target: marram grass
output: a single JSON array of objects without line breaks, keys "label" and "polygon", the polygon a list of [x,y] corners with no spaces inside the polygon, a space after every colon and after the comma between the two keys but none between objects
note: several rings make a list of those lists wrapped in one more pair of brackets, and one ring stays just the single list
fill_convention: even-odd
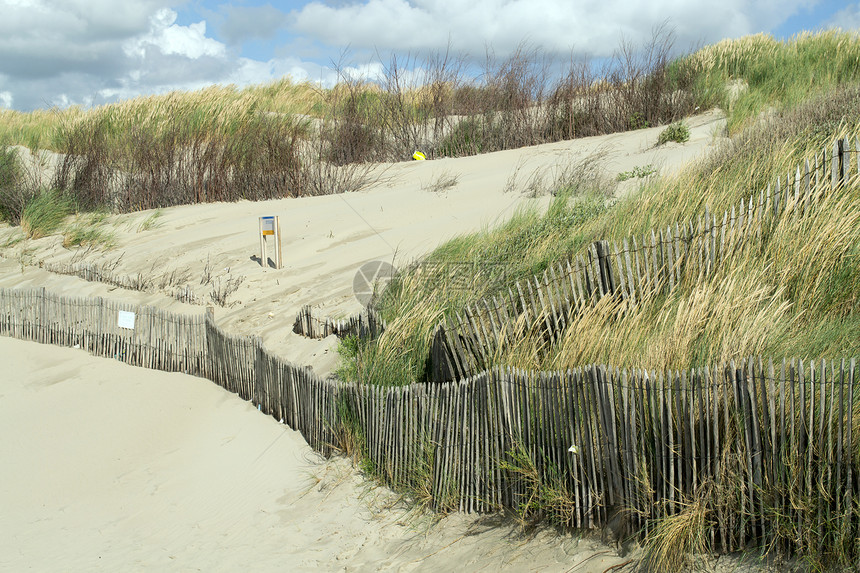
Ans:
[{"label": "marram grass", "polygon": [[56,191],[47,191],[37,196],[26,206],[21,217],[21,227],[29,239],[39,239],[53,234],[62,227],[67,217],[75,212],[76,206],[73,200]]},{"label": "marram grass", "polygon": [[[740,80],[749,87],[734,104],[729,121],[729,130],[735,132],[750,124],[762,113],[771,108],[785,108],[794,106],[810,97],[825,94],[839,85],[860,81],[860,35],[855,31],[843,31],[835,29],[816,33],[804,32],[786,41],[779,41],[768,35],[761,34],[723,41],[706,47],[681,60],[680,67],[691,70],[694,75],[718,80],[724,83],[730,80]],[[728,103],[724,98],[723,105],[728,108]]]}]

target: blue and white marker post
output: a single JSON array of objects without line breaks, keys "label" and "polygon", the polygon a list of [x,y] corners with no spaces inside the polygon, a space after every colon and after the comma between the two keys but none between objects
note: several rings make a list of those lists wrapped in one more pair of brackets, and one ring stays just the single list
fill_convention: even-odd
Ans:
[{"label": "blue and white marker post", "polygon": [[278,216],[265,216],[259,218],[261,255],[261,264],[265,270],[268,266],[267,242],[270,236],[273,240],[274,244],[273,254],[275,269],[282,269],[281,244],[281,236]]}]

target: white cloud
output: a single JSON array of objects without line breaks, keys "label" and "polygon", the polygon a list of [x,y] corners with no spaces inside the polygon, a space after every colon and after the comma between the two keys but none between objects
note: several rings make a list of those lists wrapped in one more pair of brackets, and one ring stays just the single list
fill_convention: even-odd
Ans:
[{"label": "white cloud", "polygon": [[[374,62],[345,66],[338,71],[330,67],[292,57],[270,59],[264,62],[241,57],[234,71],[225,79],[226,83],[231,83],[239,86],[264,83],[276,79],[286,77],[297,83],[305,81],[326,87],[332,87],[344,78],[357,81],[378,81],[383,79],[384,66],[380,63]],[[421,80],[424,70],[414,70],[404,71],[405,82],[417,82]]]},{"label": "white cloud", "polygon": [[318,77],[323,70],[322,66],[308,62],[304,62],[296,58],[288,58],[273,59],[263,62],[247,58],[240,58],[235,69],[225,80],[229,83],[240,85],[246,85],[264,83],[274,79],[289,76],[294,82],[317,81]]},{"label": "white cloud", "polygon": [[46,0],[0,0],[0,90],[10,92],[16,106],[25,109],[65,103],[82,103],[108,84],[116,83],[116,78],[129,68],[128,59],[122,49],[122,43],[128,39],[146,33],[150,28],[150,17],[170,0],[131,0],[120,2],[112,0],[65,0],[61,2]]},{"label": "white cloud", "polygon": [[124,51],[127,55],[141,58],[145,57],[148,50],[156,49],[166,55],[176,55],[193,59],[197,59],[204,56],[217,57],[226,57],[226,46],[206,36],[206,22],[202,21],[185,26],[175,24],[178,15],[175,11],[165,8],[161,8],[150,19],[150,30],[146,34],[128,40],[123,47]]},{"label": "white cloud", "polygon": [[860,3],[856,4],[850,5],[835,14],[828,22],[826,27],[838,27],[844,30],[855,30],[860,29]]},{"label": "white cloud", "polygon": [[[339,71],[339,75],[343,78],[350,81],[374,81],[381,80],[384,76],[384,66],[379,62],[370,62],[368,63],[343,67]],[[333,70],[332,74],[338,73]]]},{"label": "white cloud", "polygon": [[617,46],[620,35],[637,44],[650,38],[652,28],[668,20],[675,30],[682,47],[703,41],[710,42],[771,29],[786,19],[798,7],[816,0],[765,0],[761,1],[725,0],[718,3],[695,3],[684,0],[586,0],[574,2],[566,0],[370,0],[336,7],[314,1],[293,14],[291,26],[296,32],[316,37],[330,45],[403,51],[443,48],[451,37],[455,48],[479,57],[489,45],[499,55],[509,54],[524,41],[551,53],[566,54],[573,49],[598,56],[609,56]]},{"label": "white cloud", "polygon": [[[332,86],[338,74],[324,64],[341,49],[350,48],[356,57],[372,61],[377,52],[385,61],[388,53],[444,49],[450,41],[454,49],[481,59],[488,47],[503,58],[524,42],[547,53],[566,56],[572,51],[598,57],[612,54],[622,36],[636,45],[650,38],[652,28],[667,20],[675,30],[678,48],[773,29],[803,6],[814,4],[820,0],[727,0],[704,4],[681,0],[333,0],[313,1],[288,14],[269,4],[254,7],[230,0],[122,0],[0,0],[0,105],[24,110],[53,105],[85,105],[177,89],[192,89],[216,83],[256,84],[289,75],[297,81],[308,80]],[[356,78],[375,79],[381,73],[381,63],[346,63],[342,73]],[[285,26],[294,34],[285,44],[252,60],[248,53],[283,31]],[[833,19],[844,28],[860,26],[860,5],[854,0]],[[180,5],[200,15],[180,25],[177,12]],[[318,58],[322,63],[309,62],[301,58]],[[205,7],[209,2],[221,4],[211,9]]]},{"label": "white cloud", "polygon": [[46,0],[0,0],[0,92],[9,93],[9,100],[22,110],[49,106],[88,105],[148,93],[161,93],[174,89],[190,89],[223,82],[238,64],[238,56],[208,34],[206,22],[202,20],[185,25],[177,24],[177,14],[169,5],[173,0],[65,0],[61,2]]}]

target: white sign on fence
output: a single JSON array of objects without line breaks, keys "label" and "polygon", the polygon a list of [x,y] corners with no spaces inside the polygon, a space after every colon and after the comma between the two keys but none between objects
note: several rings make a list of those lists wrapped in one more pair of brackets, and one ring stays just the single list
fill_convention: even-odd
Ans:
[{"label": "white sign on fence", "polygon": [[118,311],[118,316],[117,323],[118,327],[133,330],[135,323],[135,313],[128,311]]}]

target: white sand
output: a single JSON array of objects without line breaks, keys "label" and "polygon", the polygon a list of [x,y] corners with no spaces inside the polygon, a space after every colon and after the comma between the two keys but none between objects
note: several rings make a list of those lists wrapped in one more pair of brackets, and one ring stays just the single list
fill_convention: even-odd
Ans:
[{"label": "white sand", "polygon": [[389,491],[365,483],[344,460],[324,463],[304,442],[299,434],[203,379],[136,368],[78,351],[0,337],[0,362],[3,366],[3,382],[0,388],[0,468],[0,571],[191,571],[371,571],[464,570],[561,571],[582,564],[576,571],[597,572],[627,560],[597,542],[543,531],[529,541],[514,524],[456,514],[434,525],[429,519],[407,514]]},{"label": "white sand", "polygon": [[[0,535],[0,570],[124,570],[308,570],[341,571],[484,570],[601,572],[628,559],[595,541],[543,531],[530,540],[512,523],[455,514],[434,526],[428,519],[407,516],[388,491],[369,485],[343,460],[323,463],[296,433],[206,380],[139,369],[70,349],[43,346],[0,337]],[[96,262],[123,257],[115,272],[129,274],[189,269],[195,287],[209,258],[216,276],[245,276],[232,308],[216,310],[217,320],[230,331],[261,335],[270,349],[325,374],[334,364],[333,338],[312,342],[291,333],[294,316],[303,304],[320,305],[325,313],[347,315],[360,309],[350,287],[357,268],[367,260],[410,261],[450,238],[506,219],[520,205],[549,202],[503,191],[515,171],[523,183],[536,171],[549,177],[559,166],[603,148],[600,161],[610,177],[651,163],[667,174],[706,151],[723,120],[714,112],[691,119],[691,142],[653,148],[659,128],[461,159],[390,165],[387,182],[356,194],[251,203],[201,205],[166,209],[154,229],[137,232],[147,213],[112,218],[119,244],[111,253],[89,253],[83,259]],[[57,236],[0,247],[0,286],[43,286],[66,295],[101,296],[200,313],[158,292],[138,293],[46,272],[39,263],[67,261],[82,254],[63,249]],[[258,255],[257,216],[280,215],[284,234],[284,270],[264,269],[250,257]],[[456,176],[458,185],[440,194],[425,188],[443,175]],[[0,246],[18,232],[0,227]]]}]

